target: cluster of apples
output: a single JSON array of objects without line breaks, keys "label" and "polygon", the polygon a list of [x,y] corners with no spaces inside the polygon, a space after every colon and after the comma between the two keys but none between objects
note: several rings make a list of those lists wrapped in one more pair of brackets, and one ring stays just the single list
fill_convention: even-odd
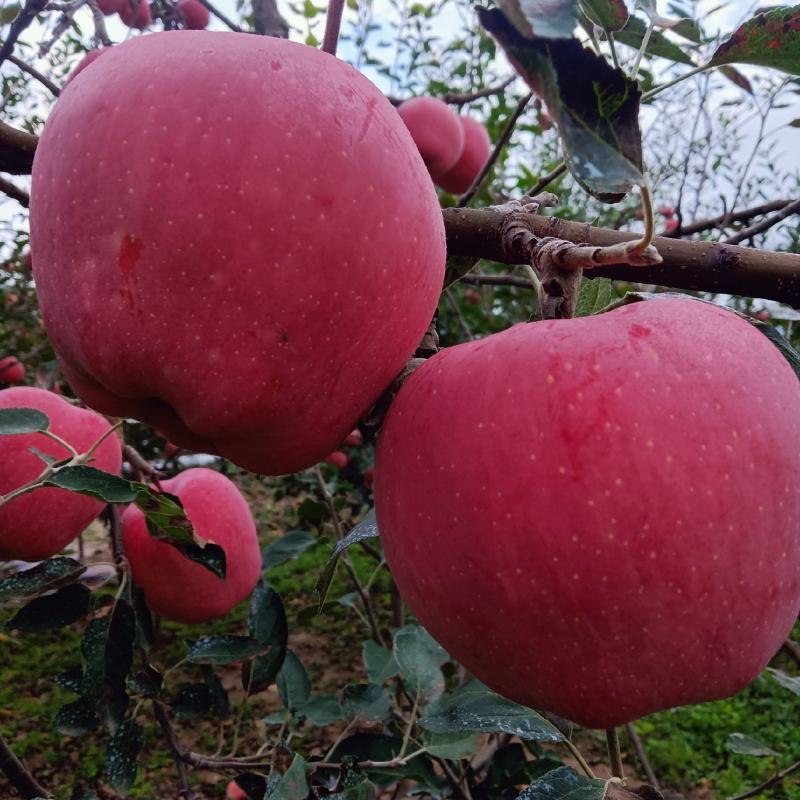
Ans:
[{"label": "cluster of apples", "polygon": [[[451,653],[487,684],[519,701],[604,728],[663,707],[726,696],[753,679],[789,632],[800,602],[800,384],[775,347],[744,321],[721,308],[685,299],[640,303],[587,319],[527,323],[484,339],[444,350],[419,369],[400,390],[379,438],[376,466],[376,510],[388,562],[410,608]],[[445,155],[435,135],[427,145],[408,108],[399,115],[368,79],[329,55],[289,41],[231,33],[142,36],[113,48],[98,67],[77,76],[81,91],[63,93],[43,130],[32,171],[31,230],[35,276],[44,323],[73,389],[94,409],[151,423],[178,446],[222,455],[245,469],[275,475],[310,467],[335,450],[411,357],[435,310],[443,279],[445,250],[441,211],[430,174],[441,183],[463,156],[467,134]],[[177,573],[164,570],[162,584],[175,587]],[[136,97],[136,103],[114,104],[116,97]]]},{"label": "cluster of apples", "polygon": [[398,108],[398,112],[414,140],[434,182],[447,192],[460,194],[467,191],[488,160],[491,152],[491,142],[485,127],[474,118],[456,115],[448,105],[439,99],[431,97],[417,97],[403,102]]},{"label": "cluster of apples", "polygon": [[[98,6],[103,14],[107,16],[118,14],[122,22],[129,27],[144,30],[152,23],[152,15],[148,0],[98,0]],[[183,20],[186,29],[199,30],[206,29],[210,21],[209,10],[198,0],[179,0],[175,7],[176,14]]]}]

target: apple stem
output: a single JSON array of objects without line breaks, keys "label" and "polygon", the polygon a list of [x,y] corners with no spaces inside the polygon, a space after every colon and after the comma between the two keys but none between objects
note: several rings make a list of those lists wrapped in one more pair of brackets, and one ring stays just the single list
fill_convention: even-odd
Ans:
[{"label": "apple stem", "polygon": [[592,779],[596,778],[594,773],[577,747],[569,738],[565,736],[562,741],[567,748],[578,763],[581,768],[587,776]]},{"label": "apple stem", "polygon": [[612,774],[613,776],[624,780],[624,774],[618,733],[616,728],[613,727],[606,730],[606,734],[608,750]]},{"label": "apple stem", "polygon": [[326,21],[322,47],[322,51],[335,56],[337,48],[338,41],[345,0],[329,0],[329,4],[326,17]]}]

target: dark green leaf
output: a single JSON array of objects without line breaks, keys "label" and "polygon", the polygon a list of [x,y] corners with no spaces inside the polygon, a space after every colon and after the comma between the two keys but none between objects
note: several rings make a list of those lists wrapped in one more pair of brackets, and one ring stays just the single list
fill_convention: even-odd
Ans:
[{"label": "dark green leaf", "polygon": [[471,756],[476,752],[480,733],[448,733],[440,734],[427,732],[423,738],[423,743],[430,754],[437,757],[448,759],[458,759]]},{"label": "dark green leaf", "polygon": [[362,651],[362,657],[370,682],[381,685],[399,672],[399,666],[392,651],[371,640],[363,642]]},{"label": "dark green leaf", "polygon": [[588,316],[599,312],[610,303],[617,299],[618,295],[614,289],[613,281],[605,278],[595,278],[590,280],[585,278],[582,281],[575,313],[576,317]]},{"label": "dark green leaf", "polygon": [[138,723],[133,719],[127,719],[122,723],[117,731],[109,740],[107,749],[106,766],[106,774],[110,784],[121,798],[125,798],[135,781],[137,772],[137,759],[143,743],[142,731]]},{"label": "dark green leaf", "polygon": [[136,646],[145,650],[149,650],[154,640],[155,635],[152,614],[147,606],[143,590],[139,587],[133,584],[132,589],[132,607],[134,611],[136,627]]},{"label": "dark green leaf", "polygon": [[287,650],[285,659],[276,681],[279,694],[287,709],[293,712],[302,709],[310,700],[310,680],[305,669],[300,660],[292,650]]},{"label": "dark green leaf", "polygon": [[780,754],[761,742],[745,734],[738,732],[734,732],[729,735],[726,743],[727,748],[735,754],[755,756],[777,756]]},{"label": "dark green leaf", "polygon": [[145,697],[155,697],[159,692],[163,683],[163,677],[160,672],[151,665],[147,664],[143,669],[129,675],[126,684],[128,692],[132,694],[141,695]]},{"label": "dark green leaf", "polygon": [[54,680],[59,686],[76,694],[80,694],[82,690],[82,678],[83,672],[81,667],[75,667],[57,675]]},{"label": "dark green leaf", "polygon": [[391,703],[389,695],[383,686],[375,683],[349,685],[344,688],[343,694],[342,707],[347,718],[359,717],[364,719],[378,721],[386,719],[390,713]]},{"label": "dark green leaf", "polygon": [[604,800],[609,781],[589,778],[580,775],[569,767],[561,767],[546,774],[534,782],[518,796],[517,800],[572,800]]},{"label": "dark green leaf", "polygon": [[86,465],[64,467],[60,469],[46,481],[44,485],[56,487],[93,497],[108,503],[128,503],[134,501],[137,495],[137,489],[131,482],[117,476]]},{"label": "dark green leaf", "polygon": [[0,435],[9,435],[28,434],[49,429],[49,419],[46,414],[36,409],[30,408],[2,408],[0,412]]},{"label": "dark green leaf", "polygon": [[[671,41],[659,31],[652,30],[650,36],[646,50],[648,55],[667,59],[674,62],[693,66],[694,63],[689,55],[677,45]],[[615,41],[638,50],[640,49],[647,31],[647,23],[635,16],[631,16],[623,29],[615,33]]]},{"label": "dark green leaf", "polygon": [[189,720],[210,712],[214,702],[211,690],[205,683],[196,683],[181,687],[170,705],[177,719],[182,720]]},{"label": "dark green leaf", "polygon": [[444,690],[444,678],[439,666],[450,658],[445,650],[435,641],[425,629],[417,625],[410,625],[396,630],[394,638],[394,655],[407,687],[412,694],[416,694],[423,701],[437,697]]},{"label": "dark green leaf", "polygon": [[63,735],[72,736],[81,736],[89,733],[97,727],[99,720],[87,698],[82,697],[77,700],[61,707],[57,713],[53,724],[55,730]]},{"label": "dark green leaf", "polygon": [[800,75],[800,6],[780,6],[760,11],[736,30],[727,41],[718,47],[708,65],[715,66],[732,63],[745,63],[777,69],[795,75]]},{"label": "dark green leaf", "polygon": [[300,756],[296,754],[289,768],[272,791],[268,795],[269,800],[306,800],[309,794],[309,789],[306,777],[306,761]]},{"label": "dark green leaf", "polygon": [[[224,549],[220,546],[209,542],[203,546],[186,542],[174,542],[169,539],[165,538],[163,540],[180,551],[184,556],[214,573],[218,577],[224,580],[226,573],[226,558]],[[152,528],[148,527],[152,535]]]},{"label": "dark green leaf", "polygon": [[618,202],[631,187],[643,183],[642,149],[638,115],[641,93],[637,83],[611,67],[603,58],[585,47],[576,39],[532,39],[523,37],[498,10],[478,9],[482,25],[498,40],[515,69],[544,101],[561,137],[566,161],[572,175],[585,190],[602,201]]},{"label": "dark green leaf", "polygon": [[564,737],[554,726],[535,711],[519,705],[492,692],[476,679],[454,692],[444,695],[423,711],[419,724],[426,730],[436,733],[462,733],[467,732],[496,733],[507,733],[527,740],[546,741],[560,741]]},{"label": "dark green leaf", "polygon": [[250,800],[264,800],[267,792],[267,780],[263,777],[254,773],[244,773],[237,776],[234,780],[247,795]]},{"label": "dark green leaf", "polygon": [[34,596],[72,583],[77,580],[86,568],[71,558],[59,557],[43,561],[31,568],[13,574],[0,581],[0,602]]},{"label": "dark green leaf", "polygon": [[513,743],[497,750],[488,767],[485,782],[490,796],[506,796],[504,791],[523,784],[529,784],[538,778],[563,765],[553,752],[538,753],[538,758],[533,761],[528,760],[525,747],[519,743]]},{"label": "dark green leaf", "polygon": [[248,622],[250,636],[257,641],[267,645],[275,645],[281,648],[285,649],[288,637],[288,628],[284,606],[280,596],[268,585],[261,581],[256,586],[251,596],[249,609]]},{"label": "dark green leaf", "polygon": [[582,10],[592,23],[596,24],[607,31],[619,31],[625,26],[629,16],[624,0],[580,0]]},{"label": "dark green leaf", "polygon": [[228,664],[246,659],[262,653],[267,649],[265,645],[248,636],[221,635],[205,637],[196,641],[189,643],[189,652],[186,659],[193,663],[220,665]]},{"label": "dark green leaf", "polygon": [[561,0],[555,4],[550,0],[498,0],[498,4],[505,14],[521,34],[527,37],[541,37],[551,39],[563,39],[571,37],[576,26],[577,6],[577,0]]},{"label": "dark green leaf", "polygon": [[309,702],[302,707],[299,713],[315,726],[325,726],[343,718],[341,705],[336,694],[323,694],[312,698]]},{"label": "dark green leaf", "polygon": [[82,584],[76,583],[61,588],[52,594],[41,596],[33,600],[16,614],[6,625],[6,630],[17,630],[25,632],[59,629],[71,624],[84,616],[88,612],[92,592]]},{"label": "dark green leaf", "polygon": [[4,6],[0,11],[0,24],[5,25],[13,21],[19,13],[21,9],[20,5],[17,3],[12,3]]},{"label": "dark green leaf", "polygon": [[780,670],[769,668],[767,670],[778,684],[799,696],[800,696],[800,676],[794,677],[788,675]]},{"label": "dark green leaf", "polygon": [[337,557],[346,549],[352,545],[370,538],[374,538],[380,536],[374,509],[371,509],[358,524],[353,527],[346,536],[336,542],[333,552],[333,558]]},{"label": "dark green leaf", "polygon": [[315,537],[304,531],[289,531],[268,545],[262,552],[262,570],[267,571],[285,562],[298,557],[317,541]]},{"label": "dark green leaf", "polygon": [[212,709],[214,713],[220,720],[225,718],[230,712],[230,704],[228,694],[219,678],[210,666],[206,666],[204,669],[206,684],[210,692],[212,700]]},{"label": "dark green leaf", "polygon": [[315,583],[314,590],[317,597],[317,614],[321,613],[322,610],[325,605],[330,587],[333,580],[338,562],[338,557],[332,556],[327,562]]}]

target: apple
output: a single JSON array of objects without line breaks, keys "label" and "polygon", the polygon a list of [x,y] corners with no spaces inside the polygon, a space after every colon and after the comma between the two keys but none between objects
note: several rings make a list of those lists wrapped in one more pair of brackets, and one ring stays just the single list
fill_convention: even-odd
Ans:
[{"label": "apple", "polygon": [[[57,554],[90,524],[105,506],[101,501],[58,488],[40,488],[12,500],[0,507],[0,560],[18,559],[28,561],[45,559]],[[52,392],[32,387],[18,387],[0,391],[0,408],[35,408],[46,414],[50,421],[49,429],[81,453],[86,452],[110,427],[107,421],[95,412],[74,406]],[[0,435],[0,495],[6,494],[36,479],[43,471],[45,464],[30,448],[59,460],[71,455],[64,446],[40,433],[15,435]],[[113,474],[118,474],[121,467],[121,445],[117,436],[111,434],[98,448],[90,465]]]},{"label": "apple", "polygon": [[454,167],[458,161],[464,147],[464,132],[458,116],[441,100],[431,97],[416,97],[404,102],[398,107],[397,111],[410,133],[433,178],[436,178]]},{"label": "apple", "polygon": [[233,779],[227,784],[226,791],[226,800],[248,800],[248,795]]},{"label": "apple", "polygon": [[352,447],[356,447],[361,446],[363,442],[363,438],[360,430],[356,428],[346,437],[343,443],[343,446]]},{"label": "apple", "polygon": [[122,13],[125,6],[128,6],[128,0],[97,0],[98,7],[105,16],[109,16],[115,13]]},{"label": "apple", "polygon": [[634,303],[598,316],[517,325],[501,333],[441,351],[416,371],[401,389],[380,432],[376,464],[376,512],[386,559],[405,602],[441,645],[489,687],[522,704],[549,711],[588,727],[609,728],[662,709],[726,697],[742,689],[758,675],[792,629],[800,602],[800,383],[777,349],[756,328],[727,310],[685,298]]},{"label": "apple", "polygon": [[660,214],[667,219],[671,219],[675,214],[675,210],[673,206],[669,205],[663,205],[658,208]]},{"label": "apple", "polygon": [[363,474],[363,483],[367,488],[371,488],[373,484],[374,480],[374,468],[370,467],[365,470]]},{"label": "apple", "polygon": [[326,456],[324,460],[327,463],[337,467],[337,468],[342,469],[347,466],[349,460],[347,455],[340,451],[335,451]]},{"label": "apple", "polygon": [[199,536],[222,547],[225,552],[227,567],[225,580],[221,579],[205,567],[188,559],[175,547],[150,535],[144,515],[136,506],[129,506],[122,515],[123,543],[134,581],[142,588],[149,609],[167,619],[188,624],[198,623],[223,616],[251,593],[261,574],[261,555],[254,521],[247,503],[233,482],[216,471],[204,468],[192,468],[160,484],[163,490],[176,496],[182,501],[186,514]]},{"label": "apple", "polygon": [[679,224],[677,219],[671,218],[666,220],[664,229],[666,233],[671,233],[677,230]]},{"label": "apple", "polygon": [[491,143],[487,131],[481,123],[469,117],[458,117],[461,123],[464,135],[464,147],[458,160],[450,170],[435,178],[436,183],[447,192],[459,194],[467,191],[488,160],[491,154]]},{"label": "apple", "polygon": [[479,305],[481,301],[481,297],[480,293],[476,289],[469,288],[464,292],[464,296],[468,303],[472,305]]},{"label": "apple", "polygon": [[104,53],[107,52],[108,48],[98,48],[88,52],[72,71],[64,83],[64,88],[72,82],[79,73],[80,73]]},{"label": "apple", "polygon": [[185,21],[186,28],[194,30],[201,30],[208,27],[210,20],[210,15],[208,9],[198,0],[179,0],[176,7],[177,11],[182,15]]},{"label": "apple", "polygon": [[135,0],[125,0],[119,12],[120,20],[129,27],[142,30],[148,27],[152,21],[151,11],[147,0],[139,0],[138,5]]},{"label": "apple", "polygon": [[181,448],[224,456],[245,469],[267,474],[287,473],[313,466],[335,449],[391,383],[416,348],[435,311],[444,276],[445,242],[441,210],[427,170],[401,118],[377,88],[349,65],[313,48],[277,38],[225,32],[174,31],[133,38],[109,49],[102,70],[86,70],[79,92],[65,92],[55,105],[37,147],[32,179],[31,230],[37,291],[48,334],[72,388],[94,409],[147,422]]},{"label": "apple", "polygon": [[0,384],[22,384],[25,380],[25,372],[23,364],[14,356],[7,356],[0,359]]},{"label": "apple", "polygon": [[163,456],[166,458],[170,458],[174,456],[179,453],[181,449],[173,443],[169,441],[167,441],[164,446],[163,451]]},{"label": "apple", "polygon": [[760,321],[765,322],[770,320],[770,311],[766,309],[762,309],[755,313],[755,317]]}]

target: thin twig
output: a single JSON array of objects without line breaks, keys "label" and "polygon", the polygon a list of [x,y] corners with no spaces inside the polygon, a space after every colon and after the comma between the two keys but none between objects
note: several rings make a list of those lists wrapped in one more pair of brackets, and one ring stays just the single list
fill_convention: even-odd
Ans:
[{"label": "thin twig", "polygon": [[800,199],[788,203],[778,212],[726,239],[724,243],[732,245],[738,244],[743,241],[763,232],[774,226],[793,214],[800,212]]},{"label": "thin twig", "polygon": [[322,51],[335,56],[338,42],[345,0],[329,0],[322,46]]},{"label": "thin twig", "polygon": [[51,93],[57,97],[61,91],[57,85],[47,77],[21,59],[10,53],[6,59],[24,72],[30,75],[47,88]]},{"label": "thin twig", "polygon": [[107,32],[105,25],[105,18],[96,0],[86,0],[93,17],[93,21],[95,32],[95,42],[100,44],[105,47],[109,47],[113,44]]},{"label": "thin twig", "polygon": [[[511,76],[500,84],[483,89],[468,93],[446,93],[442,95],[438,95],[436,98],[450,105],[463,106],[476,100],[500,94],[516,79],[516,76]],[[390,95],[388,99],[395,106],[399,105],[409,98],[398,98]]]},{"label": "thin twig", "polygon": [[577,747],[568,737],[564,737],[562,741],[588,777],[593,779],[596,777],[592,770]]},{"label": "thin twig", "polygon": [[[792,201],[783,198],[731,213],[724,213],[712,218],[705,219],[686,225],[681,225],[680,235],[690,235],[718,227],[724,222],[730,223],[747,221],[754,217],[782,209]],[[678,230],[674,232],[662,233],[662,237],[669,238],[678,238]]]},{"label": "thin twig", "polygon": [[43,11],[48,0],[26,0],[25,4],[17,16],[12,22],[7,36],[0,47],[0,66],[12,53],[15,45],[19,37],[24,31],[33,21],[37,15]]},{"label": "thin twig", "polygon": [[647,756],[643,741],[636,730],[633,723],[627,723],[625,727],[628,737],[648,782],[651,785],[658,791],[662,790]]},{"label": "thin twig", "polygon": [[493,151],[481,170],[465,193],[458,200],[457,207],[462,208],[467,205],[480,189],[489,173],[497,161],[502,151],[510,139],[517,122],[532,97],[532,93],[528,93],[520,99],[516,107],[494,147]]},{"label": "thin twig", "polygon": [[10,181],[0,176],[0,192],[17,201],[25,208],[29,207],[30,196],[27,192]]},{"label": "thin twig", "polygon": [[462,313],[457,301],[448,287],[445,291],[445,296],[451,307],[458,321],[467,340],[472,341],[474,336],[467,322]]},{"label": "thin twig", "polygon": [[742,800],[762,794],[765,791],[783,781],[782,780],[800,769],[800,761],[798,761],[777,773],[771,778],[761,784],[750,790],[741,794],[728,798],[728,800]]},{"label": "thin twig", "polygon": [[236,32],[243,32],[243,29],[230,19],[207,0],[199,0],[200,3],[232,30]]},{"label": "thin twig", "polygon": [[49,792],[40,785],[19,759],[15,755],[4,738],[0,734],[0,769],[23,798],[30,800],[34,798],[41,798],[49,796]]},{"label": "thin twig", "polygon": [[153,707],[156,718],[165,736],[178,773],[179,783],[179,795],[186,800],[196,800],[196,796],[189,784],[186,766],[186,760],[174,733],[165,707],[159,700],[153,699]]},{"label": "thin twig", "polygon": [[606,735],[608,752],[612,775],[617,778],[624,779],[624,773],[621,754],[620,745],[618,734],[616,727],[606,729]]},{"label": "thin twig", "polygon": [[549,173],[539,179],[535,185],[525,192],[529,195],[533,196],[541,192],[566,171],[567,167],[565,162],[562,162]]}]

